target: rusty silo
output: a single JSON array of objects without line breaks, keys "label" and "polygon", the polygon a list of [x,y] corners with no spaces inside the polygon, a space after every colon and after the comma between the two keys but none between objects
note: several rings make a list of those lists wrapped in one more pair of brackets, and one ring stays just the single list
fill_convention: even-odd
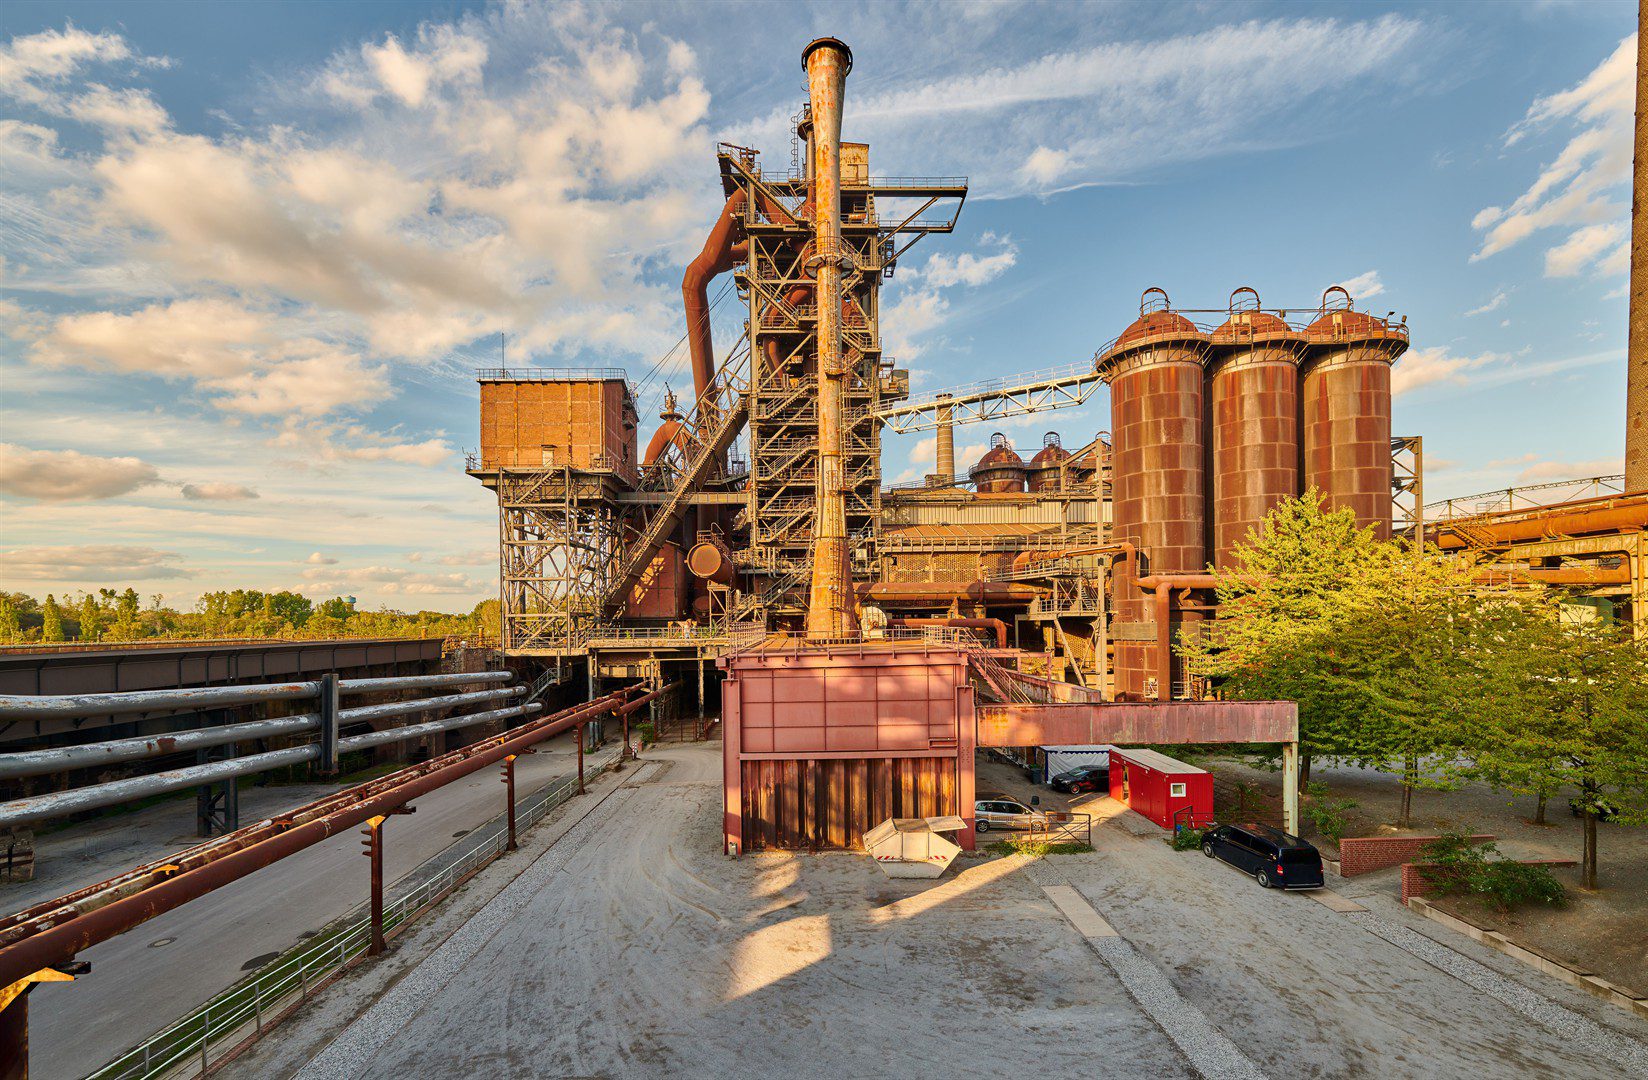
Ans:
[{"label": "rusty silo", "polygon": [[1232,551],[1280,500],[1299,494],[1299,364],[1305,350],[1304,338],[1280,317],[1260,310],[1258,294],[1245,286],[1232,293],[1229,319],[1213,332],[1208,381],[1211,453],[1211,503],[1213,564],[1222,570],[1230,561]]},{"label": "rusty silo", "polygon": [[1304,331],[1308,346],[1303,368],[1301,402],[1304,486],[1322,489],[1331,508],[1352,507],[1361,525],[1374,524],[1378,537],[1387,538],[1391,531],[1391,365],[1408,347],[1407,327],[1352,309],[1350,296],[1342,287],[1334,286],[1324,294],[1320,315]]},{"label": "rusty silo", "polygon": [[1073,456],[1062,445],[1060,436],[1055,431],[1044,434],[1043,447],[1032,459],[1029,465],[1028,486],[1030,491],[1057,491],[1060,487],[1060,468]]},{"label": "rusty silo", "polygon": [[999,432],[992,435],[990,447],[969,471],[969,476],[974,481],[977,492],[986,493],[1024,492],[1026,488],[1027,470],[1024,462],[1011,446],[1005,435]]},{"label": "rusty silo", "polygon": [[[1141,315],[1097,360],[1110,385],[1112,420],[1112,539],[1133,543],[1151,575],[1202,572],[1206,565],[1203,414],[1205,366],[1211,340],[1185,317],[1171,311],[1165,291],[1152,287],[1141,298]],[[1114,575],[1116,692],[1134,698],[1164,694],[1171,688],[1146,684],[1153,677],[1157,635],[1150,604],[1134,582],[1142,575],[1136,560],[1118,560]]]}]

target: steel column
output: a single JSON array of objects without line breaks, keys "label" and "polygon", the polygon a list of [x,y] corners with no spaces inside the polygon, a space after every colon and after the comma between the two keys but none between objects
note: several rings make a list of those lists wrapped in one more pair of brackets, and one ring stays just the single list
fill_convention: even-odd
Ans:
[{"label": "steel column", "polygon": [[382,827],[387,819],[385,815],[376,815],[368,818],[362,830],[364,853],[370,859],[370,942],[367,955],[374,956],[381,955],[385,949],[383,930],[383,846]]},{"label": "steel column", "polygon": [[506,756],[501,763],[502,782],[506,785],[507,851],[517,851],[517,832],[514,764],[517,755],[512,754]]}]

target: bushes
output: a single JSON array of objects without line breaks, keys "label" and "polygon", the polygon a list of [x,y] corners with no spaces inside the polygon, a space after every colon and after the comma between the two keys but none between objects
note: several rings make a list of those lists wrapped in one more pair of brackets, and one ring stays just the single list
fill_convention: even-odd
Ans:
[{"label": "bushes", "polygon": [[1095,849],[1087,842],[1056,842],[1027,838],[1011,838],[997,841],[988,845],[986,850],[998,855],[1008,855],[1021,854],[1037,858],[1049,855],[1057,855],[1091,853]]},{"label": "bushes", "polygon": [[1184,851],[1195,850],[1200,848],[1205,830],[1201,830],[1186,827],[1175,830],[1168,839],[1174,851]]},{"label": "bushes", "polygon": [[1464,831],[1443,834],[1423,849],[1421,856],[1429,863],[1427,878],[1444,894],[1473,894],[1481,897],[1497,911],[1506,912],[1525,904],[1560,906],[1566,901],[1566,893],[1548,867],[1521,863],[1511,859],[1489,859],[1498,849],[1493,842],[1474,846]]},{"label": "bushes", "polygon": [[1329,799],[1326,784],[1312,783],[1305,788],[1309,799],[1301,810],[1321,834],[1329,839],[1336,845],[1340,842],[1348,825],[1348,811],[1359,805],[1356,801],[1348,799]]}]

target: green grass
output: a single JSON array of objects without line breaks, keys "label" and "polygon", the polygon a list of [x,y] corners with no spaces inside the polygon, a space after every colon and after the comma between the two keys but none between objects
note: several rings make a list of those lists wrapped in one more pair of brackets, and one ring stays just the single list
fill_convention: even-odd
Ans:
[{"label": "green grass", "polygon": [[1077,841],[1056,842],[1024,838],[998,840],[988,845],[986,850],[998,855],[1009,855],[1022,854],[1037,858],[1052,855],[1062,855],[1090,853],[1095,850],[1089,843]]}]

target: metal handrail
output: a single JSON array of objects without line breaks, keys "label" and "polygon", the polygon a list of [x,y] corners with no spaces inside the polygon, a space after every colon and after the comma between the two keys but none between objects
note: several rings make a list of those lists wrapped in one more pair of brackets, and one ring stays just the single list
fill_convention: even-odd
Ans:
[{"label": "metal handrail", "polygon": [[[1624,477],[1622,473],[1570,480],[1509,487],[1472,495],[1447,499],[1424,504],[1426,524],[1525,510],[1536,510],[1556,503],[1573,501],[1575,489],[1591,489],[1595,494],[1588,497],[1602,497],[1624,493]],[[1529,493],[1542,491],[1558,492],[1560,496],[1549,503],[1528,498]],[[1524,505],[1517,506],[1518,496],[1523,497]],[[1459,504],[1471,504],[1466,510]]]},{"label": "metal handrail", "polygon": [[492,381],[608,381],[614,380],[627,382],[627,372],[622,368],[558,368],[520,367],[516,368],[477,368],[475,374],[477,380]]},{"label": "metal handrail", "polygon": [[[344,917],[349,921],[322,939],[268,965],[90,1074],[86,1080],[141,1080],[168,1075],[203,1075],[248,1039],[259,1037],[331,978],[367,954],[371,939],[371,922],[362,905]],[[503,853],[508,841],[506,820],[500,816],[407,874],[395,885],[410,887],[385,901],[383,927],[388,935],[448,897],[460,884]],[[569,776],[526,798],[517,810],[517,833],[533,826],[577,793],[577,777]],[[621,758],[623,748],[595,763],[595,771],[603,770]],[[466,850],[454,860],[450,854],[462,845]],[[211,1051],[225,1042],[215,1063]]]}]

